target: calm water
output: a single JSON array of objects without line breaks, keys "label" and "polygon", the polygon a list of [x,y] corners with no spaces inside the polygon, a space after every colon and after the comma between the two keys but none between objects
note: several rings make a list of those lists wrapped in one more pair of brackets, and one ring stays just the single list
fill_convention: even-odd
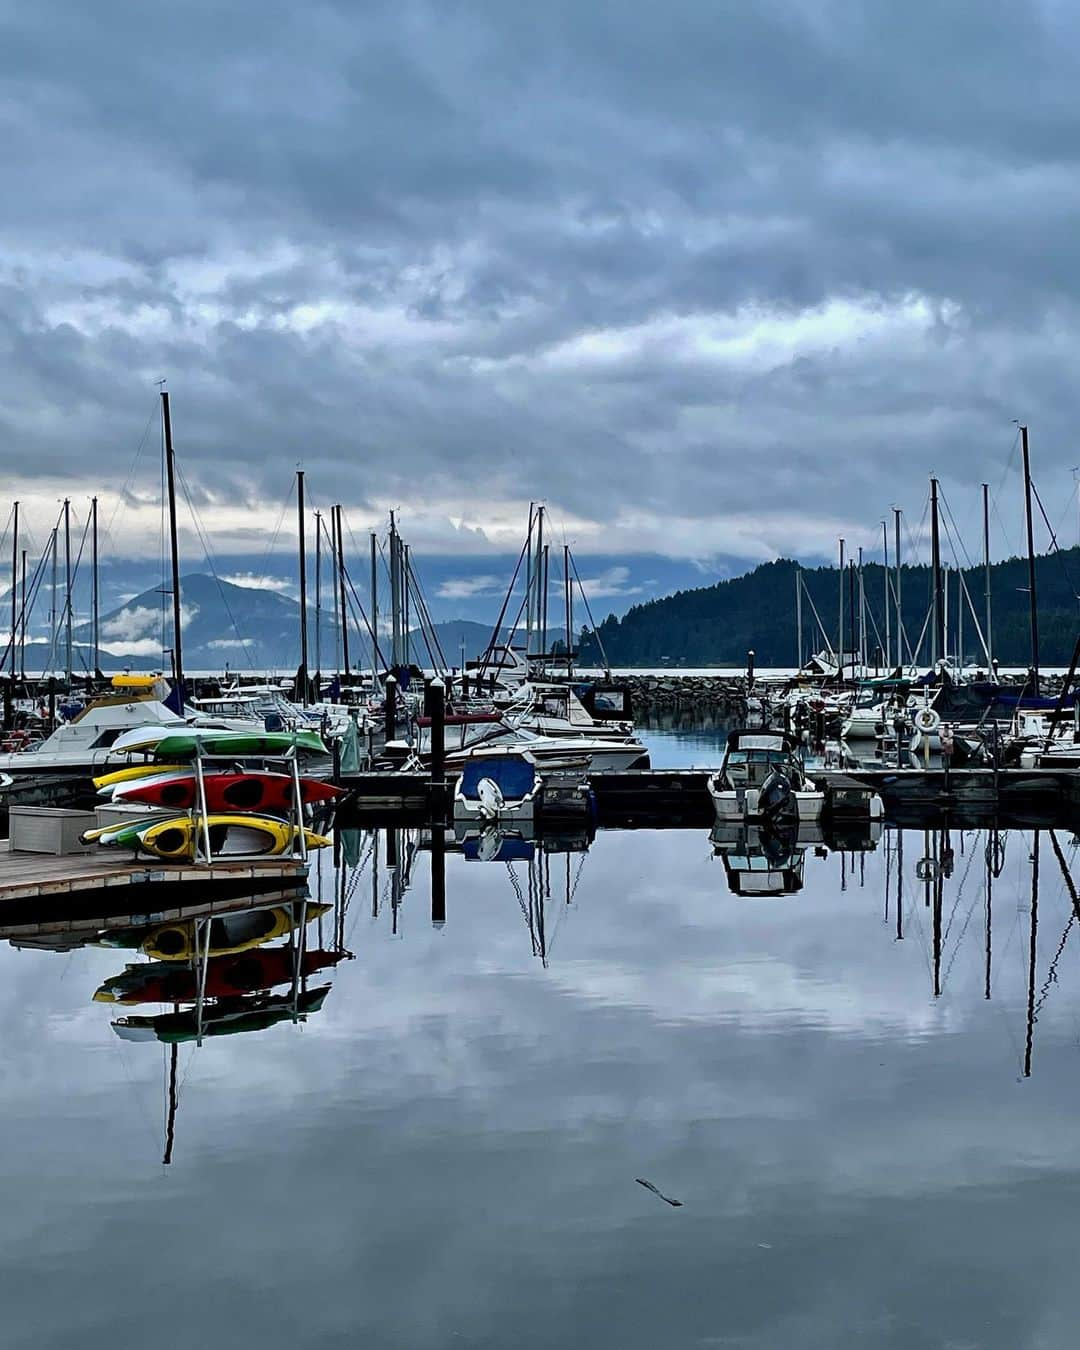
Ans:
[{"label": "calm water", "polygon": [[[14,1347],[385,1347],[951,1347],[1072,1347],[1080,1304],[1073,1267],[1080,1189],[1080,937],[1050,836],[1041,835],[1033,1024],[1029,1018],[1032,833],[1011,832],[992,853],[991,998],[986,1000],[986,834],[904,835],[898,940],[899,837],[889,832],[865,855],[802,852],[797,894],[743,899],[728,886],[742,844],[717,857],[706,831],[599,834],[588,851],[510,863],[446,858],[446,925],[431,924],[429,855],[399,836],[407,877],[360,837],[361,865],[347,872],[343,940],[355,957],[310,979],[333,988],[309,1020],[178,1047],[174,1160],[163,1168],[170,1047],[120,1040],[109,1020],[160,1009],[92,1003],[92,992],[133,954],[93,945],[57,953],[0,946],[4,1014],[2,1274],[3,1346]],[[334,946],[333,915],[322,917],[322,947]],[[322,894],[332,901],[335,880],[324,856]],[[684,1203],[670,1207],[635,1178]],[[1075,872],[1073,840],[1056,839]]]}]

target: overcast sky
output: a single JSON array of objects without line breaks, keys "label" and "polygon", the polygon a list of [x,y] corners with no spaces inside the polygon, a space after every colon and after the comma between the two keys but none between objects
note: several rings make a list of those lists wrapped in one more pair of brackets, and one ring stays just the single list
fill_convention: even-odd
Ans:
[{"label": "overcast sky", "polygon": [[591,0],[351,3],[0,3],[0,372],[0,442],[7,497],[21,496],[40,535],[61,496],[128,491],[134,500],[116,519],[115,552],[156,554],[159,522],[156,452],[155,381],[168,376],[179,456],[220,552],[258,554],[273,533],[298,460],[317,504],[342,500],[358,533],[397,505],[418,553],[514,552],[530,498],[542,499],[583,554],[663,553],[681,559],[832,556],[836,534],[870,545],[893,502],[920,517],[928,472],[936,470],[977,551],[978,483],[990,480],[1008,524],[995,551],[1016,548],[1014,419],[1031,422],[1036,474],[1067,542],[1074,542],[1080,254],[1080,9],[1054,0],[877,3]]}]

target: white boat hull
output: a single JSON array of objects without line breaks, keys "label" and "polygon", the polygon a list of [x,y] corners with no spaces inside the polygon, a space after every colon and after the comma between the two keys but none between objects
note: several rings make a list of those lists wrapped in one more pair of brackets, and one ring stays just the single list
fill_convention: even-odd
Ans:
[{"label": "white boat hull", "polygon": [[[749,788],[739,791],[732,789],[717,789],[710,784],[709,791],[714,803],[718,822],[760,821],[769,819],[759,808],[759,789]],[[824,810],[825,794],[817,791],[794,791],[790,799],[794,804],[799,822],[814,822],[820,819]]]}]

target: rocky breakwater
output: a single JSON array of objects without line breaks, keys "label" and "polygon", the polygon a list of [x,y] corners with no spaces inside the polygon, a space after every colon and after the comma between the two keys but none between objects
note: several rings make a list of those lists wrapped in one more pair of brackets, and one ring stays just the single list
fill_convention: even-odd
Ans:
[{"label": "rocky breakwater", "polygon": [[684,714],[730,718],[740,718],[746,711],[745,680],[731,677],[665,674],[620,677],[619,682],[630,690],[634,719],[649,719],[665,714]]}]

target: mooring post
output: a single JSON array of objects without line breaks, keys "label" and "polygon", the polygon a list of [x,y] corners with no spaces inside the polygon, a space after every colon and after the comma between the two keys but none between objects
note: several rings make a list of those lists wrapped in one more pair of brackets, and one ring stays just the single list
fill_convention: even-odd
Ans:
[{"label": "mooring post", "polygon": [[391,673],[386,679],[384,689],[385,698],[384,709],[384,741],[389,742],[396,739],[397,706],[397,678]]},{"label": "mooring post", "polygon": [[430,856],[431,880],[431,920],[433,927],[442,928],[446,921],[445,862],[446,845],[443,821],[437,821],[432,825]]},{"label": "mooring post", "polygon": [[445,687],[441,679],[436,678],[426,687],[430,700],[430,764],[432,817],[436,828],[441,828],[445,814]]},{"label": "mooring post", "polygon": [[755,669],[755,651],[752,649],[747,652],[747,689],[749,693],[754,688]]}]

